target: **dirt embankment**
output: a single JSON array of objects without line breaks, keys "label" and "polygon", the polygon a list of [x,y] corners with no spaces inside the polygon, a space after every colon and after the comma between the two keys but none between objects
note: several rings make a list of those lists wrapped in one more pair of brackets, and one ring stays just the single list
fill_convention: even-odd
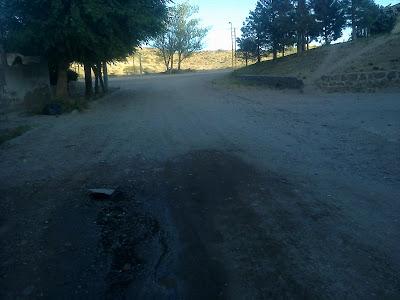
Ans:
[{"label": "dirt embankment", "polygon": [[301,55],[292,55],[273,61],[268,61],[253,65],[247,68],[243,68],[236,71],[237,75],[247,74],[277,76],[292,76],[304,81],[305,85],[312,86],[316,84],[323,89],[330,91],[374,91],[381,88],[392,87],[400,87],[400,59],[398,55],[400,52],[400,35],[392,34],[356,40],[358,41],[319,47],[308,51]]}]

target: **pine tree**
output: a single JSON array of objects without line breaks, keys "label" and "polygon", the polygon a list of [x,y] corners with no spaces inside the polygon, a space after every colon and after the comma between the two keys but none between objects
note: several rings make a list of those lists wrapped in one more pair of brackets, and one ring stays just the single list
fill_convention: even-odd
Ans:
[{"label": "pine tree", "polygon": [[346,3],[341,0],[312,0],[312,7],[315,13],[315,17],[320,34],[325,44],[329,44],[333,41],[341,37],[343,29],[346,25]]},{"label": "pine tree", "polygon": [[243,38],[238,38],[237,41],[239,48],[237,52],[238,56],[245,61],[246,66],[248,66],[248,64],[249,60],[256,59],[259,57],[259,52],[257,43],[255,39],[251,37],[241,37]]}]

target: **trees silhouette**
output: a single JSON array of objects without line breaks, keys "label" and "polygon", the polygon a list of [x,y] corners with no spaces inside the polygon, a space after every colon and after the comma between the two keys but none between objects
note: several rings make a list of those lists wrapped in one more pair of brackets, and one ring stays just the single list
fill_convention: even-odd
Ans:
[{"label": "trees silhouette", "polygon": [[295,45],[299,54],[309,48],[309,43],[314,40],[318,40],[328,45],[342,36],[343,29],[347,26],[351,26],[353,30],[352,39],[359,37],[366,37],[373,33],[389,32],[394,26],[394,18],[371,0],[258,0],[255,8],[246,19],[242,28],[242,37],[238,39],[241,55],[245,60],[255,56],[261,62],[261,56],[266,53],[271,53],[275,60],[279,51],[284,54],[286,49]]},{"label": "trees silhouette", "polygon": [[[141,43],[156,35],[162,29],[162,23],[166,16],[166,0],[149,0],[133,1],[115,0],[111,1],[99,0],[69,0],[65,1],[53,0],[7,0],[4,4],[10,16],[6,23],[7,32],[4,44],[9,51],[17,51],[32,55],[40,55],[47,58],[51,67],[57,70],[57,77],[56,98],[68,98],[67,79],[67,70],[72,62],[77,62],[85,65],[85,74],[91,77],[90,68],[95,69],[96,77],[100,79],[105,63],[124,58],[133,51]],[[91,83],[91,78],[86,78],[86,92],[89,97],[92,92]],[[3,15],[3,9],[0,14]]]}]

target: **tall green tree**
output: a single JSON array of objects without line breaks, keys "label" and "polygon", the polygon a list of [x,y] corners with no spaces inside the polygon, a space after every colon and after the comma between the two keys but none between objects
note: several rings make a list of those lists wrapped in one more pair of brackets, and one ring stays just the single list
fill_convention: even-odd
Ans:
[{"label": "tall green tree", "polygon": [[317,24],[309,1],[303,0],[298,0],[293,2],[294,4],[295,10],[293,18],[293,24],[295,28],[296,41],[297,47],[297,53],[301,53],[305,51],[308,47],[309,43],[317,37],[319,33],[317,28]]},{"label": "tall green tree", "polygon": [[348,15],[349,24],[352,29],[352,40],[355,40],[359,37],[368,37],[371,31],[371,27],[378,18],[380,11],[379,6],[375,4],[373,0],[349,0]]},{"label": "tall green tree", "polygon": [[311,3],[313,9],[315,13],[315,17],[320,34],[325,44],[329,44],[342,36],[342,32],[346,25],[346,9],[347,5],[345,1],[339,0],[312,0]]},{"label": "tall green tree", "polygon": [[390,9],[386,9],[383,7],[379,7],[378,9],[378,13],[375,19],[372,23],[370,27],[370,33],[373,34],[389,33],[392,31],[395,26],[396,22],[398,19],[398,14],[394,13],[394,11]]},{"label": "tall green tree", "polygon": [[257,43],[255,39],[251,37],[242,37],[237,39],[237,41],[239,48],[237,52],[238,56],[245,61],[246,66],[248,66],[248,64],[249,60],[258,59],[259,55],[259,48]]},{"label": "tall green tree", "polygon": [[284,54],[286,47],[294,44],[295,40],[295,29],[293,26],[293,14],[294,8],[292,3],[288,0],[259,0],[254,11],[250,12],[248,24],[257,34],[257,38],[262,42],[263,48],[267,51],[272,53],[274,59],[277,58],[278,51],[280,51]]},{"label": "tall green tree", "polygon": [[56,96],[62,98],[67,97],[67,70],[70,64],[75,61],[87,64],[94,64],[105,61],[112,61],[126,56],[141,42],[146,40],[157,33],[161,29],[162,21],[166,13],[166,0],[148,0],[134,1],[116,0],[110,1],[98,0],[9,0],[9,5],[13,7],[12,31],[10,47],[25,53],[45,56],[57,70],[57,81]]},{"label": "tall green tree", "polygon": [[[254,44],[255,48],[254,50],[254,54],[258,62],[261,62],[261,58],[264,53],[266,42],[266,38],[264,30],[263,32],[264,25],[262,21],[262,16],[260,15],[260,11],[252,11],[249,16],[243,24],[243,26],[241,29],[242,35],[241,40],[247,43],[250,41]],[[240,48],[242,47],[239,43]]]}]

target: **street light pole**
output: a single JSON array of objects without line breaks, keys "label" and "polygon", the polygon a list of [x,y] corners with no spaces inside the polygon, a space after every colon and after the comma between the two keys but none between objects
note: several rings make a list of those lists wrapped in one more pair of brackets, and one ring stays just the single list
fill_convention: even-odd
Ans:
[{"label": "street light pole", "polygon": [[231,29],[231,38],[232,54],[232,68],[234,68],[234,48],[233,33],[233,26],[232,22],[229,22]]},{"label": "street light pole", "polygon": [[236,28],[234,28],[234,54],[235,62],[234,64],[236,68],[237,62],[237,44],[236,40],[237,42],[236,33]]}]

